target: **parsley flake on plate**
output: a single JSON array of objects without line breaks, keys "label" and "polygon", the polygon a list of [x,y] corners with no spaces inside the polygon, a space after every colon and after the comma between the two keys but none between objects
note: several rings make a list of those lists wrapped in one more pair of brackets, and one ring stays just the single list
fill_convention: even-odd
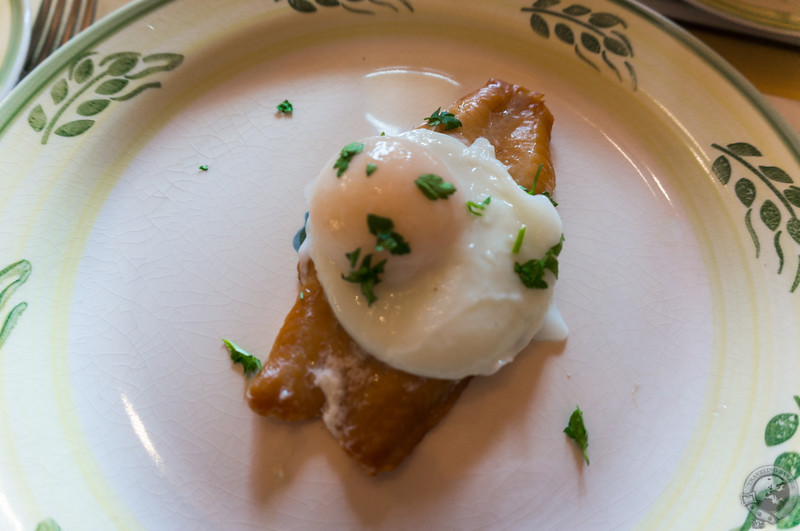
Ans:
[{"label": "parsley flake on plate", "polygon": [[449,195],[455,193],[456,189],[454,185],[443,180],[440,176],[433,174],[423,174],[416,179],[415,182],[417,186],[428,199],[432,200],[443,199],[447,199]]},{"label": "parsley flake on plate", "polygon": [[424,118],[429,126],[437,126],[441,125],[445,131],[454,129],[462,126],[461,121],[457,119],[453,113],[447,111],[441,112],[441,107],[428,117]]},{"label": "parsley flake on plate", "polygon": [[369,177],[377,170],[377,165],[373,163],[368,163],[366,166],[366,176]]},{"label": "parsley flake on plate", "polygon": [[262,365],[260,360],[254,356],[251,355],[234,343],[224,338],[222,340],[226,347],[228,348],[232,362],[241,364],[242,365],[245,376],[249,376],[261,370]]},{"label": "parsley flake on plate", "polygon": [[276,107],[277,110],[281,113],[285,114],[289,114],[293,112],[293,107],[292,103],[287,100],[282,101],[284,102],[279,103]]},{"label": "parsley flake on plate", "polygon": [[584,424],[582,411],[577,406],[570,417],[567,427],[564,428],[564,433],[570,438],[574,440],[581,449],[587,465],[589,465],[589,459],[587,450],[588,446],[588,433]]},{"label": "parsley flake on plate", "polygon": [[357,142],[351,142],[342,149],[339,157],[332,168],[339,170],[337,172],[337,177],[340,177],[347,169],[352,158],[359,153],[363,151],[365,144]]}]

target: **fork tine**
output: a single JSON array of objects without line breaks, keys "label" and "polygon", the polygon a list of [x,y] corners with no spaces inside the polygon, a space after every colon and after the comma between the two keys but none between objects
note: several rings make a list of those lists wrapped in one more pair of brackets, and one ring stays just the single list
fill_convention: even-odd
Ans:
[{"label": "fork tine", "polygon": [[65,0],[57,0],[56,7],[52,17],[49,22],[47,37],[38,53],[38,56],[36,60],[30,67],[33,68],[39,64],[43,59],[50,55],[55,48],[57,42],[57,35],[59,34],[63,19],[65,3]]},{"label": "fork tine", "polygon": [[31,38],[37,41],[41,38],[50,10],[51,0],[43,0],[42,4],[40,5],[34,25],[32,29]]},{"label": "fork tine", "polygon": [[91,25],[94,21],[96,14],[97,4],[97,0],[88,0],[81,25],[81,30],[85,29]]},{"label": "fork tine", "polygon": [[[50,0],[42,0],[32,31],[29,49],[21,76],[24,77],[40,63],[62,45],[69,41],[72,37],[92,24],[96,16],[97,0],[56,0],[55,4]],[[71,3],[67,8],[67,2]]]},{"label": "fork tine", "polygon": [[78,27],[79,13],[81,6],[81,0],[73,0],[67,19],[61,27],[58,36],[55,40],[56,43],[52,51],[53,51],[68,41],[75,34],[79,31]]},{"label": "fork tine", "polygon": [[38,57],[37,50],[41,49],[43,42],[44,33],[50,9],[51,0],[43,0],[39,10],[33,27],[31,31],[30,45],[27,54],[23,70],[27,72],[32,69],[35,58]]}]

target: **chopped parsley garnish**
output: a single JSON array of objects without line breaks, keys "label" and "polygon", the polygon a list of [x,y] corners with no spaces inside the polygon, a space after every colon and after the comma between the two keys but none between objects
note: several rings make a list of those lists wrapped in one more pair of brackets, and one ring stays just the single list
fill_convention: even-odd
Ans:
[{"label": "chopped parsley garnish", "polygon": [[203,171],[208,171],[209,167],[208,165],[204,164],[199,166],[199,169]]},{"label": "chopped parsley garnish", "polygon": [[369,177],[377,170],[377,165],[373,163],[368,163],[366,166],[366,176]]},{"label": "chopped parsley garnish", "polygon": [[378,300],[373,291],[374,286],[380,282],[379,275],[383,273],[386,259],[373,266],[372,261],[373,256],[371,253],[366,255],[361,262],[361,264],[357,267],[361,249],[359,248],[350,253],[345,253],[350,263],[351,269],[348,275],[342,274],[342,278],[347,281],[360,284],[361,288],[361,292],[367,300],[369,305]]},{"label": "chopped parsley garnish", "polygon": [[410,246],[399,233],[393,231],[394,227],[392,219],[372,214],[367,214],[367,223],[370,233],[376,236],[377,240],[375,249],[379,252],[385,250],[389,251],[392,255],[400,255],[407,254],[411,252]]},{"label": "chopped parsley garnish", "polygon": [[443,199],[447,199],[449,195],[455,193],[456,189],[454,185],[443,180],[440,176],[433,174],[423,174],[415,180],[417,186],[428,199],[432,200]]},{"label": "chopped parsley garnish", "polygon": [[531,188],[528,192],[531,195],[535,195],[535,190],[538,183],[538,180],[543,167],[543,163],[540,163],[534,178],[533,184]]},{"label": "chopped parsley garnish", "polygon": [[261,370],[262,366],[261,361],[256,357],[251,355],[229,340],[223,338],[222,341],[229,350],[231,359],[234,363],[238,363],[242,365],[245,377],[251,375]]},{"label": "chopped parsley garnish", "polygon": [[344,171],[346,171],[352,158],[357,154],[363,151],[365,144],[357,142],[352,142],[348,144],[341,150],[340,155],[333,167],[334,169],[338,169],[337,173],[337,177],[341,177]]},{"label": "chopped parsley garnish", "polygon": [[519,254],[526,230],[526,226],[524,224],[519,231],[515,240],[514,247],[513,245],[512,252],[514,254]]},{"label": "chopped parsley garnish", "polygon": [[62,529],[60,525],[53,519],[48,517],[38,523],[34,531],[61,531]]},{"label": "chopped parsley garnish", "polygon": [[583,413],[577,405],[570,417],[567,427],[564,428],[564,432],[567,436],[575,441],[582,451],[587,465],[589,465],[589,459],[587,450],[588,444],[588,434],[583,421]]},{"label": "chopped parsley garnish", "polygon": [[[543,163],[540,163],[536,173],[532,187],[530,189],[526,189],[524,186],[520,185],[520,187],[530,195],[538,195],[535,192],[539,177],[543,167]],[[553,198],[550,192],[544,191],[540,194],[548,198],[554,207],[558,207],[558,204]]]},{"label": "chopped parsley garnish", "polygon": [[428,117],[424,118],[429,126],[443,126],[443,130],[451,130],[462,126],[461,121],[457,119],[453,113],[447,111],[441,112],[441,107]]},{"label": "chopped parsley garnish", "polygon": [[349,253],[346,253],[345,257],[346,256],[350,264],[351,272],[355,267],[357,262],[360,255],[361,249],[362,248],[358,248],[353,251]]},{"label": "chopped parsley garnish", "polygon": [[299,249],[307,237],[306,227],[309,215],[309,212],[306,212],[305,215],[303,226],[298,230],[293,239],[293,246],[295,251],[299,251]]},{"label": "chopped parsley garnish", "polygon": [[289,114],[293,112],[293,107],[292,103],[287,100],[282,101],[284,102],[279,103],[276,107],[278,111],[284,114]]},{"label": "chopped parsley garnish", "polygon": [[558,257],[563,246],[564,239],[563,234],[559,243],[550,248],[541,259],[533,259],[521,264],[515,261],[514,272],[518,274],[524,286],[533,289],[547,289],[548,285],[544,278],[546,271],[549,270],[558,278]]},{"label": "chopped parsley garnish", "polygon": [[491,196],[487,196],[481,203],[476,203],[472,201],[467,201],[467,208],[469,212],[473,214],[478,216],[482,216],[485,209],[489,204],[491,200]]}]

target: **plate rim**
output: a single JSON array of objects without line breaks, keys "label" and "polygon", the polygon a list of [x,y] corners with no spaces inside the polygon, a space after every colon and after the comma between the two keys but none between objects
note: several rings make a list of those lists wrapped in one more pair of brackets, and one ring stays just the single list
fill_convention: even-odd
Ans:
[{"label": "plate rim", "polygon": [[[151,12],[178,0],[135,0],[100,20],[65,44],[32,71],[0,103],[0,141],[10,125],[27,106],[61,70],[65,68],[73,57],[92,48],[99,42]],[[667,36],[686,47],[695,55],[700,58],[713,70],[720,74],[749,101],[753,108],[758,111],[769,125],[782,139],[784,144],[793,154],[796,161],[800,164],[800,133],[794,130],[753,84],[720,55],[686,30],[649,7],[630,0],[603,0],[631,12],[664,32]]]},{"label": "plate rim", "polygon": [[[743,8],[738,10],[719,0],[685,0],[690,4],[707,12],[741,25],[773,35],[794,39],[800,39],[800,23],[791,22],[781,23],[779,16],[780,12],[765,8],[760,8],[753,6],[749,9]],[[800,19],[800,11],[795,15]]]},{"label": "plate rim", "polygon": [[19,78],[30,45],[32,12],[29,0],[9,0],[11,16],[10,22],[11,30],[8,36],[9,45],[4,56],[0,58],[0,103],[8,93],[12,91]]},{"label": "plate rim", "polygon": [[[783,136],[784,144],[796,159],[800,160],[797,147],[797,136],[759,93],[725,61],[677,26],[666,20],[624,0],[605,0],[634,11],[638,9],[639,14],[664,30],[669,36],[690,47],[694,53],[724,75],[738,92],[746,96],[755,111],[759,111],[776,136]],[[24,85],[29,90],[26,96],[22,90],[15,101],[22,102],[15,108],[11,108],[9,121],[0,121],[0,142],[7,126],[11,121],[19,118],[18,114],[24,110],[31,99],[36,96],[52,81],[53,77],[65,67],[73,57],[110,35],[115,33],[147,13],[169,3],[174,0],[138,0],[130,9],[121,14],[117,14],[117,18],[93,34],[88,35],[81,41],[70,47],[60,51],[59,55],[48,60],[48,68],[37,72],[37,77]],[[10,104],[0,107],[0,120],[4,118],[4,113]],[[684,35],[688,38],[677,38]]]}]

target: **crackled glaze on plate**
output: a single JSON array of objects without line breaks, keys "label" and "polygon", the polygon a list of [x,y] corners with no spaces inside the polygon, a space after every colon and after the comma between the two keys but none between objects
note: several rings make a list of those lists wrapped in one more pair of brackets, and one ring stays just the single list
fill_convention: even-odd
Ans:
[{"label": "crackled glaze on plate", "polygon": [[[791,428],[796,414],[800,250],[796,217],[800,156],[799,139],[738,74],[681,30],[626,2],[396,0],[384,2],[146,0],[130,5],[82,33],[30,75],[0,108],[0,228],[0,524],[11,529],[30,529],[49,516],[65,529],[460,528],[671,529],[750,526],[754,519],[740,500],[748,473],[767,464],[793,469],[800,439]],[[437,108],[483,84],[491,76],[544,92],[556,120],[552,143],[565,236],[556,300],[572,334],[564,344],[535,344],[499,374],[474,381],[453,410],[398,471],[369,479],[343,454],[319,422],[288,425],[254,416],[244,404],[242,376],[232,367],[220,338],[228,338],[264,357],[295,295],[296,256],[291,243],[305,212],[304,187],[334,151],[362,136],[408,130]],[[562,431],[577,404],[585,412],[591,466]],[[290,117],[275,110],[287,98],[295,105]],[[780,520],[785,526],[799,522],[795,513]]]}]

